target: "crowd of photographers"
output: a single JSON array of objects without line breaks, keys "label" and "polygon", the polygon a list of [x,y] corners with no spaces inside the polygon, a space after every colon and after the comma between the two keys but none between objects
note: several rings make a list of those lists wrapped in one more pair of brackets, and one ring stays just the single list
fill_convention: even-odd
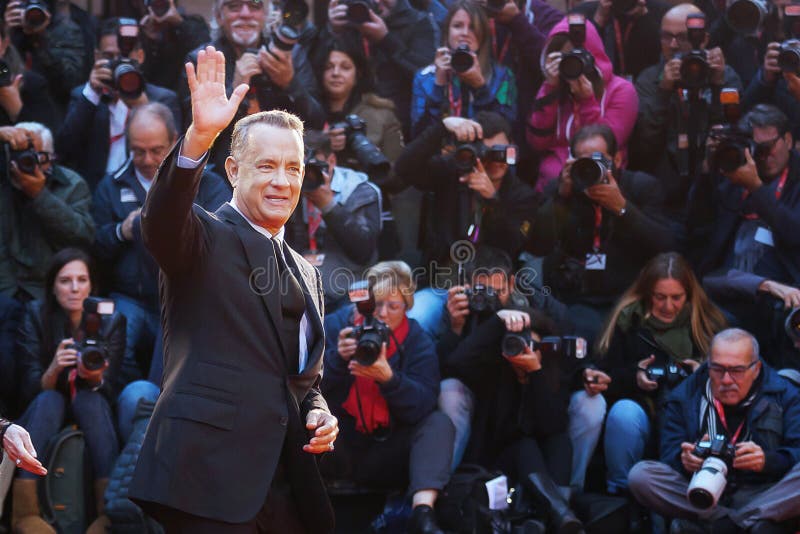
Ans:
[{"label": "crowd of photographers", "polygon": [[[335,450],[318,463],[333,494],[397,493],[371,528],[426,533],[451,531],[538,532],[794,532],[800,525],[800,157],[800,6],[789,0],[598,0],[565,7],[542,0],[213,0],[213,12],[189,14],[173,0],[120,1],[102,23],[68,0],[9,0],[0,23],[0,440],[7,453],[0,471],[0,504],[9,492],[11,513],[0,519],[0,532],[55,533],[58,526],[43,519],[36,477],[47,466],[54,437],[68,423],[83,431],[93,483],[92,533],[124,528],[116,498],[145,423],[159,392],[163,355],[157,266],[142,239],[140,212],[161,163],[192,120],[184,64],[208,43],[225,54],[227,91],[245,82],[250,88],[234,119],[274,108],[297,114],[305,124],[306,172],[299,204],[286,227],[286,240],[321,271],[326,305],[323,391],[342,431]],[[234,123],[217,138],[194,201],[212,213],[232,198],[225,168]],[[141,533],[154,527],[139,516]]]}]

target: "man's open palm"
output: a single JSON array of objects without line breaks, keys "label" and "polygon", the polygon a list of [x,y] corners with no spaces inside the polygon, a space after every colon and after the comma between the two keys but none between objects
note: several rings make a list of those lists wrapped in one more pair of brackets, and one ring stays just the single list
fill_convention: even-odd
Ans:
[{"label": "man's open palm", "polygon": [[230,98],[227,97],[225,79],[225,58],[222,52],[216,50],[211,45],[198,53],[196,69],[191,63],[186,63],[186,69],[192,104],[193,133],[202,139],[211,142],[230,123],[249,88],[246,84],[242,84],[235,88]]}]

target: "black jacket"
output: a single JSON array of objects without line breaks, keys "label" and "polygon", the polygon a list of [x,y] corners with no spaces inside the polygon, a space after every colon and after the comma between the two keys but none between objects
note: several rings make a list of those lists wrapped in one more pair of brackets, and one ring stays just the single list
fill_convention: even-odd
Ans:
[{"label": "black jacket", "polygon": [[[51,331],[49,337],[45,331],[41,316],[41,301],[32,301],[26,305],[16,344],[16,358],[21,406],[25,407],[42,391],[41,378],[54,358],[59,343],[64,339],[73,337],[63,312],[59,309],[51,319]],[[114,402],[123,385],[118,382],[119,372],[126,347],[126,317],[116,311],[101,330],[101,336],[105,341],[105,346],[109,367],[104,374],[104,382],[100,389],[109,401]],[[68,369],[64,369],[59,376],[55,388],[66,395],[70,393],[67,379]],[[48,336],[52,342],[47,343]],[[81,383],[79,378],[77,384]]]},{"label": "black jacket", "polygon": [[[395,163],[395,174],[406,183],[429,193],[423,215],[424,233],[423,251],[426,260],[446,261],[452,244],[458,240],[466,238],[469,226],[475,222],[476,211],[473,207],[473,200],[480,196],[461,184],[453,159],[439,155],[447,130],[440,121],[424,131],[408,145]],[[539,203],[539,196],[532,187],[518,179],[512,168],[504,178],[496,196],[491,199],[482,199],[478,201],[483,214],[479,234],[479,243],[497,247],[507,252],[512,258],[516,258],[529,231]]]},{"label": "black jacket", "polygon": [[17,332],[21,317],[22,307],[19,302],[9,297],[0,294],[0,368],[2,372],[0,376],[0,412],[9,417],[14,417],[17,411],[11,407],[16,407],[18,401],[16,373],[16,361],[14,354]]},{"label": "black jacket", "polygon": [[[285,468],[287,481],[305,513],[299,518],[310,532],[332,532],[333,515],[314,456],[301,450],[310,437],[305,427],[306,414],[312,409],[329,410],[319,390],[324,348],[322,289],[319,273],[287,245],[287,261],[294,261],[305,296],[305,309],[314,337],[304,369],[295,373],[297,353],[291,354],[286,347],[293,341],[285,339],[278,285],[268,283],[278,279],[278,266],[270,243],[227,203],[213,215],[193,205],[205,161],[196,169],[183,169],[176,166],[181,139],[162,165],[147,198],[142,217],[144,243],[161,268],[160,282],[164,341],[164,370],[161,393],[144,439],[129,496],[148,511],[154,503],[220,521],[239,523],[251,520],[263,506],[279,463]],[[287,531],[278,523],[276,531]]]},{"label": "black jacket", "polygon": [[[110,115],[108,106],[102,99],[96,107],[83,94],[84,84],[73,88],[67,114],[62,125],[55,138],[56,150],[61,163],[77,171],[86,181],[92,192],[106,173],[106,169],[110,147]],[[171,90],[146,83],[145,92],[149,102],[159,102],[167,106],[172,112],[178,126],[182,120],[176,94]]]},{"label": "black jacket", "polygon": [[[162,32],[160,39],[151,39],[142,31],[142,45],[145,52],[145,59],[142,69],[146,80],[155,85],[167,88],[178,93],[181,84],[185,58],[188,54],[204,43],[210,42],[210,35],[208,25],[200,15],[188,15],[179,8],[183,21],[176,27],[170,27]],[[176,125],[181,128],[181,121]]]},{"label": "black jacket", "polygon": [[[94,256],[102,265],[111,271],[111,291],[121,293],[139,301],[156,312],[158,308],[158,266],[147,251],[142,240],[140,218],[135,219],[133,225],[133,241],[122,240],[120,226],[129,213],[144,206],[146,193],[136,177],[132,161],[128,160],[124,166],[113,175],[108,175],[97,185],[92,204],[92,216],[96,225],[95,241],[93,250]],[[231,198],[230,190],[220,177],[210,171],[205,171],[202,177],[195,202],[205,210],[213,212]]]},{"label": "black jacket", "polygon": [[22,105],[16,120],[12,120],[4,108],[0,107],[0,126],[12,126],[19,122],[38,122],[49,128],[54,133],[60,125],[60,117],[48,92],[46,79],[35,71],[26,70],[23,74],[23,79],[20,94]]},{"label": "black jacket", "polygon": [[629,285],[649,259],[658,253],[673,250],[675,241],[673,233],[662,215],[662,198],[660,185],[655,177],[639,172],[623,171],[617,179],[620,190],[627,201],[625,215],[618,216],[604,209],[599,233],[601,243],[600,252],[606,254],[606,269],[585,271],[583,267],[587,253],[592,252],[595,228],[594,205],[584,195],[574,195],[565,201],[557,192],[557,180],[551,183],[547,201],[539,208],[528,248],[536,255],[544,256],[544,283],[552,288],[555,296],[567,304],[579,302],[598,305],[610,305]]},{"label": "black jacket", "polygon": [[787,181],[779,200],[774,197],[778,178],[764,185],[743,201],[744,188],[733,185],[727,178],[717,175],[701,175],[690,192],[687,225],[689,230],[696,273],[702,277],[718,269],[727,267],[723,264],[731,253],[736,233],[743,220],[742,214],[756,213],[765,226],[772,231],[778,262],[770,264],[762,261],[753,274],[764,276],[779,282],[794,285],[800,284],[800,235],[796,230],[800,224],[800,154],[792,150]]}]

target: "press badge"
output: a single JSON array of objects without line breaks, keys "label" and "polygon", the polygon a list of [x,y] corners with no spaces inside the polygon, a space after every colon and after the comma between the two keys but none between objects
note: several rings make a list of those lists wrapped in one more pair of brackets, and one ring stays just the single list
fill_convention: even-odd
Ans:
[{"label": "press badge", "polygon": [[770,229],[762,227],[759,227],[756,232],[754,238],[756,242],[772,247],[775,246],[774,242],[773,235]]},{"label": "press badge", "polygon": [[606,254],[602,253],[586,253],[585,270],[592,270],[601,271],[606,269]]},{"label": "press badge", "polygon": [[132,189],[128,188],[122,188],[120,191],[120,202],[123,203],[133,202],[137,202],[138,200],[135,193]]},{"label": "press badge", "polygon": [[305,253],[304,257],[311,265],[319,268],[323,265],[325,257],[325,253]]}]

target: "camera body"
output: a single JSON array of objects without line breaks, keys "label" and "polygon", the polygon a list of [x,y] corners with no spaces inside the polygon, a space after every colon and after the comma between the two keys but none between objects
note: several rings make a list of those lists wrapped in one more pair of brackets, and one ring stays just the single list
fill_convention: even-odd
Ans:
[{"label": "camera body", "polygon": [[389,342],[391,334],[389,327],[383,322],[373,316],[376,306],[371,286],[367,280],[361,280],[351,284],[349,290],[349,298],[356,306],[357,310],[364,320],[363,324],[355,326],[349,336],[357,340],[357,347],[353,357],[359,364],[367,366],[373,365],[379,356],[382,345]]},{"label": "camera body", "polygon": [[761,29],[764,21],[770,10],[770,6],[767,0],[728,0],[728,5],[725,15],[726,20],[731,29],[738,33],[745,35],[754,35]]},{"label": "camera body", "polygon": [[501,345],[502,353],[507,356],[515,357],[522,353],[526,347],[530,347],[534,351],[538,350],[545,354],[549,354],[580,359],[586,358],[587,350],[587,343],[584,338],[573,336],[551,336],[543,337],[539,342],[532,339],[530,328],[519,332],[513,332],[507,331],[504,335]]},{"label": "camera body", "polygon": [[686,20],[687,33],[692,49],[690,52],[681,56],[680,75],[680,86],[687,89],[700,89],[709,85],[710,74],[710,66],[707,60],[707,56],[706,52],[703,48],[706,37],[706,23],[704,14],[697,13],[689,15]]},{"label": "camera body", "polygon": [[478,140],[471,143],[462,143],[457,145],[453,155],[455,161],[459,176],[471,173],[476,168],[478,159],[485,163],[490,162],[497,162],[515,166],[517,158],[517,147],[514,145],[506,145],[498,144],[488,148],[482,141]]},{"label": "camera body", "polygon": [[567,81],[578,79],[582,75],[589,75],[595,72],[595,60],[591,52],[584,48],[586,36],[586,24],[585,17],[580,14],[568,14],[569,28],[569,39],[573,46],[572,50],[562,55],[561,61],[559,65],[559,74],[562,80]]},{"label": "camera body", "polygon": [[134,19],[120,18],[117,33],[118,47],[120,51],[120,57],[107,63],[107,67],[112,73],[111,87],[123,97],[133,99],[138,98],[145,90],[145,81],[140,64],[135,60],[129,57],[138,42],[139,34],[138,22]]},{"label": "camera body", "polygon": [[10,162],[12,161],[16,163],[19,170],[24,174],[33,175],[39,165],[39,159],[38,154],[33,145],[33,141],[29,141],[28,145],[29,146],[22,150],[13,150],[6,143],[7,151],[7,161]]},{"label": "camera body", "polygon": [[800,74],[800,40],[796,39],[789,39],[782,42],[779,49],[779,53],[777,61],[781,71],[794,74]]},{"label": "camera body", "polygon": [[659,383],[659,387],[664,386],[670,389],[674,388],[684,380],[690,374],[683,365],[671,361],[663,365],[650,365],[644,372],[649,380]]},{"label": "camera body", "polygon": [[594,152],[590,157],[580,158],[574,161],[570,170],[570,174],[573,184],[573,191],[576,193],[581,193],[591,186],[607,182],[607,172],[613,169],[613,162],[607,158],[600,152]]},{"label": "camera body", "polygon": [[71,347],[78,352],[78,356],[83,366],[90,371],[96,371],[103,368],[108,358],[105,339],[102,334],[103,327],[108,319],[114,312],[115,306],[113,300],[89,297],[84,300],[80,331],[82,335],[81,339],[76,341]]},{"label": "camera body", "polygon": [[500,309],[500,303],[499,298],[494,288],[481,284],[474,284],[473,286],[465,289],[463,294],[467,295],[469,302],[469,309],[471,313],[481,314],[486,313],[493,313]]},{"label": "camera body", "polygon": [[23,26],[30,29],[37,28],[46,22],[48,17],[50,14],[47,3],[42,0],[22,0],[20,8],[23,10]]},{"label": "camera body", "polygon": [[707,509],[716,505],[726,486],[729,467],[732,465],[736,450],[734,445],[727,440],[726,436],[717,434],[708,441],[699,441],[695,444],[694,455],[705,460],[700,470],[694,474],[687,490],[687,497],[691,504],[702,509]]},{"label": "camera body", "polygon": [[343,120],[331,126],[332,129],[343,129],[346,137],[347,148],[352,152],[358,162],[373,181],[380,178],[388,175],[391,169],[391,164],[386,157],[377,146],[370,141],[366,134],[366,123],[360,116],[353,114],[349,114]]},{"label": "camera body", "polygon": [[370,13],[377,11],[377,5],[371,0],[346,0],[342,3],[347,6],[347,20],[353,24],[358,25],[368,22],[371,18]]},{"label": "camera body", "polygon": [[323,159],[319,159],[310,151],[306,151],[310,153],[305,162],[305,174],[302,186],[302,192],[310,192],[316,190],[325,183],[325,178],[324,173],[327,173],[329,166],[327,161]]},{"label": "camera body", "polygon": [[455,73],[462,74],[473,67],[475,59],[470,48],[467,44],[461,44],[451,51],[451,67]]},{"label": "camera body", "polygon": [[738,91],[730,88],[724,88],[720,94],[720,98],[726,123],[719,128],[712,129],[708,135],[717,140],[717,147],[711,155],[711,167],[718,172],[732,172],[747,163],[745,150],[749,149],[754,158],[758,157],[756,147],[749,134],[740,130],[737,125],[741,114]]}]

